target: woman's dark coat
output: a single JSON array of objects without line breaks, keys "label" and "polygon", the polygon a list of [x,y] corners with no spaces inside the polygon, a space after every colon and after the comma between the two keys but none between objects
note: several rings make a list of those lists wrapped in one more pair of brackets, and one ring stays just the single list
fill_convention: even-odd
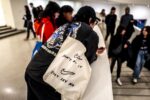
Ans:
[{"label": "woman's dark coat", "polygon": [[[132,47],[132,51],[131,49],[132,54],[131,58],[129,60],[127,65],[131,68],[134,69],[135,66],[138,53],[142,44],[143,35],[142,37],[142,35],[138,35],[133,41],[131,45]],[[146,43],[148,47],[148,52],[150,55],[150,36],[148,36],[147,41],[147,43]],[[147,60],[144,66],[150,70],[150,60]]]}]

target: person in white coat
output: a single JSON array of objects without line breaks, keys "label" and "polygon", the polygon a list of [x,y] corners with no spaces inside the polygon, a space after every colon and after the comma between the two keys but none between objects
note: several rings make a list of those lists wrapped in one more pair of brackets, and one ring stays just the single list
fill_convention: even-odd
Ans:
[{"label": "person in white coat", "polygon": [[102,50],[102,53],[98,55],[98,57],[97,59],[94,63],[93,62],[91,66],[92,70],[92,74],[91,79],[89,83],[85,93],[82,100],[113,100],[112,86],[111,77],[110,66],[107,53],[106,49],[104,49],[105,47],[104,39],[100,30],[98,26],[96,26],[95,25],[94,30],[97,34],[99,37],[99,43],[98,47]]}]

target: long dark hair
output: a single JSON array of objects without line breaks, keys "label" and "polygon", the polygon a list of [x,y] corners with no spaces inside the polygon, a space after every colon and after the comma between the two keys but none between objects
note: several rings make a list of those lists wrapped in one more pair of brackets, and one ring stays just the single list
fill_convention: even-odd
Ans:
[{"label": "long dark hair", "polygon": [[150,38],[150,26],[145,26],[141,31],[140,35],[143,39],[143,36],[144,38],[143,31],[145,28],[148,33],[147,37]]},{"label": "long dark hair", "polygon": [[26,14],[30,14],[30,11],[28,6],[27,5],[23,6],[25,7],[25,10]]},{"label": "long dark hair", "polygon": [[54,16],[55,18],[54,14],[57,12],[59,12],[60,8],[60,7],[56,2],[50,1],[49,2],[46,7],[43,13],[43,16],[41,17],[50,17],[50,20],[55,27]]},{"label": "long dark hair", "polygon": [[27,5],[23,6],[25,7],[26,16],[29,21],[31,18],[31,14],[28,6]]},{"label": "long dark hair", "polygon": [[124,27],[120,25],[119,25],[116,31],[116,35],[120,35],[121,36],[122,31],[125,30],[125,27]]},{"label": "long dark hair", "polygon": [[64,16],[63,13],[66,13],[71,12],[72,13],[73,12],[73,8],[72,7],[68,5],[63,5],[65,6],[62,6],[60,10],[60,14],[57,20],[56,19],[56,23],[58,27],[68,22]]}]

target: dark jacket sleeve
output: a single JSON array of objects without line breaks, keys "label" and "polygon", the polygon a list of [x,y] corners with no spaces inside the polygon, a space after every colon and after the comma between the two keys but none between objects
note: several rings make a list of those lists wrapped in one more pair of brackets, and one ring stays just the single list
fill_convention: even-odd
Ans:
[{"label": "dark jacket sleeve", "polygon": [[120,24],[122,24],[123,19],[123,15],[122,17],[121,15]]},{"label": "dark jacket sleeve", "polygon": [[86,48],[86,52],[85,55],[88,60],[90,64],[95,60],[96,60],[97,56],[96,57],[96,52],[98,48],[99,39],[98,36],[93,30],[90,26],[84,23],[83,22],[79,30],[78,31],[77,38],[76,39],[82,42]]},{"label": "dark jacket sleeve", "polygon": [[97,35],[94,31],[92,31],[89,36],[85,41],[86,48],[87,50],[85,54],[90,64],[97,59],[96,50],[97,52],[98,47],[99,39]]}]

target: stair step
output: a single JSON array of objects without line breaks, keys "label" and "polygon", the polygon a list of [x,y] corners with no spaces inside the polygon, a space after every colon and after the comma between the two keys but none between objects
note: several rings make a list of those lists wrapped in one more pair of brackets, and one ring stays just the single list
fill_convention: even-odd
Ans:
[{"label": "stair step", "polygon": [[133,96],[149,96],[150,98],[150,89],[113,89],[114,96],[115,95],[120,95]]},{"label": "stair step", "polygon": [[0,28],[5,27],[7,27],[7,25],[4,25],[0,26]]},{"label": "stair step", "polygon": [[119,95],[114,95],[114,100],[150,100],[150,97],[148,96],[133,96]]},{"label": "stair step", "polygon": [[10,29],[6,30],[0,31],[0,35],[5,34],[6,32],[6,34],[10,32],[16,31],[18,29]]},{"label": "stair step", "polygon": [[[138,81],[138,83],[150,83],[150,77],[149,76],[147,77],[143,77],[145,76],[141,77]],[[132,83],[132,77],[121,77],[122,82],[125,83]],[[116,77],[114,77],[116,76],[112,77],[113,82],[116,82]]]},{"label": "stair step", "polygon": [[123,83],[123,86],[117,86],[119,85],[115,82],[113,82],[113,89],[150,89],[150,83],[139,83],[134,85],[131,83]]},{"label": "stair step", "polygon": [[24,31],[26,30],[15,30],[17,31],[9,32],[10,33],[0,35],[0,39],[1,39],[15,35],[22,33],[26,32]]},{"label": "stair step", "polygon": [[0,27],[0,31],[11,29],[11,27],[2,27],[1,29]]},{"label": "stair step", "polygon": [[[122,69],[121,76],[122,77],[126,77],[124,76],[128,77],[132,77],[133,71],[123,71]],[[140,76],[142,77],[145,76],[147,77],[150,76],[150,71],[142,71]],[[112,76],[116,76],[116,72],[114,71],[112,75]]]}]

